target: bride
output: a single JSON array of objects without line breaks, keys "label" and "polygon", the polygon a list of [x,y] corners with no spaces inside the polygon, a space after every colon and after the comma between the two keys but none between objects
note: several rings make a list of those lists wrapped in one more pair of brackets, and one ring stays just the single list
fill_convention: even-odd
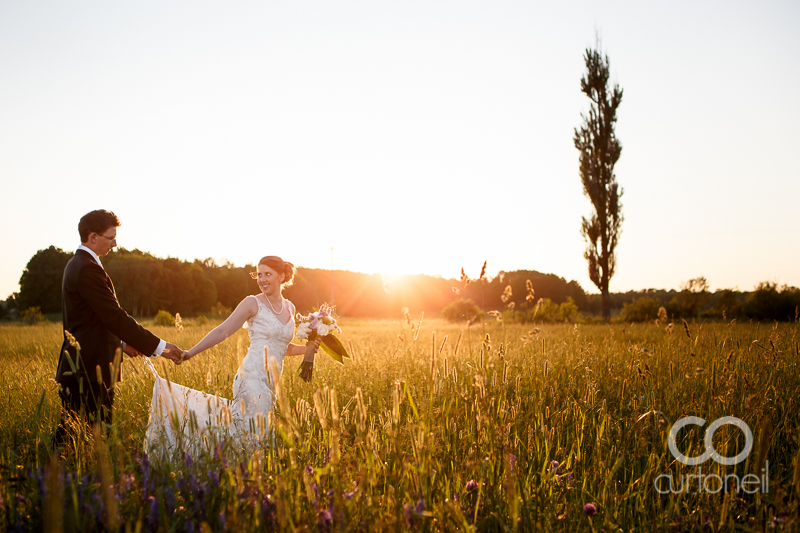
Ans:
[{"label": "bride", "polygon": [[256,279],[261,293],[244,298],[230,316],[193,347],[181,355],[184,362],[222,342],[246,324],[251,344],[233,382],[233,402],[168,382],[157,375],[146,439],[146,449],[163,453],[176,449],[177,441],[184,436],[187,425],[196,433],[219,432],[223,425],[238,435],[258,433],[257,428],[264,432],[268,413],[273,408],[275,393],[269,369],[275,367],[280,374],[285,357],[305,354],[306,346],[291,343],[295,330],[295,306],[281,295],[283,287],[290,284],[294,275],[294,265],[276,256],[266,256],[259,261],[257,272],[252,272],[250,276]]}]

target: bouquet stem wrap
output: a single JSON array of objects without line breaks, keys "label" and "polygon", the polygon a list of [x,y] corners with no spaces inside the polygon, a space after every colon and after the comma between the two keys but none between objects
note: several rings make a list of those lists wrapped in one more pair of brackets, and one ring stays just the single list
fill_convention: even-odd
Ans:
[{"label": "bouquet stem wrap", "polygon": [[311,381],[313,373],[313,367],[315,356],[315,343],[317,336],[317,332],[312,330],[309,334],[304,357],[300,367],[300,378],[309,383]]},{"label": "bouquet stem wrap", "polygon": [[332,314],[332,309],[326,304],[322,304],[318,312],[304,316],[297,313],[295,320],[297,326],[296,335],[299,340],[307,339],[307,343],[304,357],[299,369],[301,379],[309,383],[312,379],[317,341],[321,349],[339,363],[343,365],[343,358],[350,358],[342,343],[331,333],[335,331],[342,332]]}]

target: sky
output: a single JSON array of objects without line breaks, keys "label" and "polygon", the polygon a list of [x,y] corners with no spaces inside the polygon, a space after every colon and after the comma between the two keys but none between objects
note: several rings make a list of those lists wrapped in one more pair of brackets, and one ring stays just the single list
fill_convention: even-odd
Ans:
[{"label": "sky", "polygon": [[612,80],[624,90],[616,131],[623,152],[614,172],[621,187],[624,219],[611,291],[678,288],[690,278],[705,276],[712,289],[752,290],[762,280],[800,287],[800,168],[797,163],[800,125],[800,6],[797,2],[623,1],[281,1],[142,1],[132,2],[0,1],[0,299],[19,289],[18,278],[35,252],[53,245],[72,252],[79,244],[77,221],[90,209],[110,209],[121,218],[118,246],[186,260],[212,258],[241,266],[275,254],[299,266],[397,275],[422,273],[446,277],[477,276],[485,260],[488,274],[521,269],[553,273],[596,293],[588,275],[579,223],[592,209],[582,190],[573,135],[590,103],[580,90],[585,50],[599,44],[610,60]]}]

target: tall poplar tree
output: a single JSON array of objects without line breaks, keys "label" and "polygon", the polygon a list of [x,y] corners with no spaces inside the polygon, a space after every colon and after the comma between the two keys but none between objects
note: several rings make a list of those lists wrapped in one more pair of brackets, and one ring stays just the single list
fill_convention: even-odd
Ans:
[{"label": "tall poplar tree", "polygon": [[592,202],[593,212],[590,218],[582,217],[581,232],[587,244],[584,256],[588,262],[589,277],[601,292],[603,320],[609,321],[610,316],[609,281],[615,272],[616,262],[615,249],[619,240],[623,218],[620,200],[623,193],[615,178],[614,167],[621,154],[621,146],[615,134],[616,113],[622,99],[623,90],[616,84],[609,88],[609,58],[600,54],[599,43],[596,50],[587,49],[584,56],[586,71],[581,80],[581,91],[589,97],[591,103],[588,115],[581,113],[583,124],[574,131],[574,143],[580,154],[580,172],[584,193]]}]

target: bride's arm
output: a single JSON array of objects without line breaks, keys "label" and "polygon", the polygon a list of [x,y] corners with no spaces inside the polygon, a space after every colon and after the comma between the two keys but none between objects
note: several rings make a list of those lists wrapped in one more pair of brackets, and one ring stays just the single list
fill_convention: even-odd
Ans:
[{"label": "bride's arm", "polygon": [[189,350],[183,353],[183,360],[185,361],[202,352],[218,344],[226,339],[242,327],[245,321],[255,315],[258,311],[258,305],[254,298],[246,297],[226,320],[206,335],[202,340]]},{"label": "bride's arm", "polygon": [[[287,349],[286,356],[290,356],[305,355],[306,345],[301,345],[290,343]],[[321,342],[321,338],[317,338],[315,341],[315,352],[318,350]]]}]

